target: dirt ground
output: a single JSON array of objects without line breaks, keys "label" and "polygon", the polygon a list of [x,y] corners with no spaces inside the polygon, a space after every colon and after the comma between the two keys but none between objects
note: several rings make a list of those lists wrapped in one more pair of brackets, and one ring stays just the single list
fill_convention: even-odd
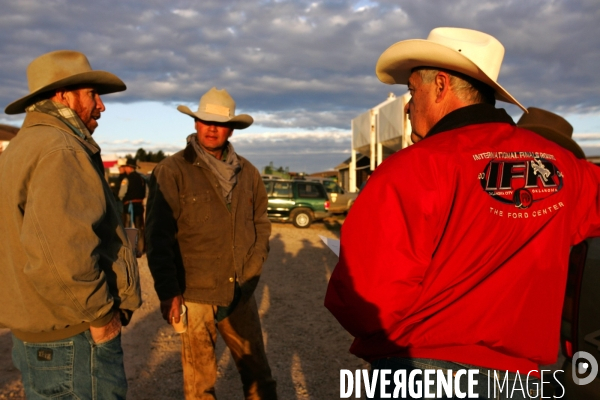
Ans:
[{"label": "dirt ground", "polygon": [[[291,224],[274,223],[271,239],[271,251],[256,292],[268,359],[278,386],[279,398],[283,400],[298,399],[339,399],[340,381],[340,369],[367,368],[367,364],[348,353],[351,338],[323,306],[324,295],[329,277],[338,259],[321,241],[319,235],[335,238],[339,237],[340,220],[329,219],[323,223],[315,223],[308,229],[297,229]],[[153,288],[145,257],[139,259],[144,305],[135,313],[131,325],[123,329],[123,343],[126,371],[129,384],[129,399],[144,399],[153,400],[182,399],[182,371],[180,361],[180,338],[162,319],[159,312],[159,303]],[[0,399],[24,399],[19,371],[11,365],[11,336],[7,330],[0,330]],[[217,346],[219,376],[216,389],[218,397],[223,400],[243,398],[240,379],[229,352],[220,340]]]}]

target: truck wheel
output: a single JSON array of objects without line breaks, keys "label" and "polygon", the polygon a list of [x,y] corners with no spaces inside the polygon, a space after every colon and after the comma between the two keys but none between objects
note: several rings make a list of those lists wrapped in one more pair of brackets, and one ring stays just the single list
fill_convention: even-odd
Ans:
[{"label": "truck wheel", "polygon": [[304,209],[297,209],[292,212],[291,218],[293,223],[295,227],[300,228],[308,228],[311,224],[313,219],[310,210]]}]

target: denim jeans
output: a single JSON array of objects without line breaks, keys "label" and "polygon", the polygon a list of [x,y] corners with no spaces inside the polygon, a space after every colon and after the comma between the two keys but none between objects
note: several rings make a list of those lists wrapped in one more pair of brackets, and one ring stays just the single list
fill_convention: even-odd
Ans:
[{"label": "denim jeans", "polygon": [[12,353],[13,363],[21,371],[23,384],[27,400],[50,399],[103,399],[126,399],[127,385],[124,368],[120,334],[110,341],[99,344],[93,343],[89,329],[75,336],[65,339],[52,342],[42,343],[23,342],[13,335],[13,349]]},{"label": "denim jeans", "polygon": [[[502,400],[507,399],[523,400],[533,398],[540,398],[540,380],[531,376],[527,377],[528,370],[518,376],[514,373],[490,369],[471,365],[431,359],[407,358],[388,358],[377,360],[372,363],[371,377],[376,370],[392,370],[391,374],[387,375],[386,379],[390,381],[385,392],[388,396],[382,397],[379,378],[373,399],[390,398],[419,399],[427,398],[446,399],[461,399],[470,398]],[[451,396],[446,396],[446,392],[441,386],[438,394],[437,377],[440,372],[447,381],[449,369],[453,372],[449,376],[453,378],[459,370],[459,381],[458,388],[452,383]],[[393,396],[395,387],[393,377],[394,371],[405,370],[406,394],[404,398],[402,391],[398,391],[398,397]],[[432,384],[424,385],[424,370],[436,370],[435,374],[430,375]],[[478,397],[469,396],[469,371],[472,371],[471,383],[475,383],[471,388],[471,392]],[[409,377],[412,371],[418,371],[422,373],[414,373],[412,383]],[[412,386],[413,397],[408,386]]]}]

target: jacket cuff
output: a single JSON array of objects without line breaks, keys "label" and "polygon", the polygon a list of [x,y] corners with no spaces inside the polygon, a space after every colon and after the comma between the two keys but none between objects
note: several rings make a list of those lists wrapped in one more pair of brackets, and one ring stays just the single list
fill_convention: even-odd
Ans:
[{"label": "jacket cuff", "polygon": [[155,288],[160,301],[163,301],[171,299],[177,296],[182,295],[181,291],[177,288],[169,288],[161,289]]}]

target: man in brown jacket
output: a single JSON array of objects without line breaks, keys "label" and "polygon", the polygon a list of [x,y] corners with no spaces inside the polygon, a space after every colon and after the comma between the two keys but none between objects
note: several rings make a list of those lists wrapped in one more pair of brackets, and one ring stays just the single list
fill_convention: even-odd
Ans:
[{"label": "man in brown jacket", "polygon": [[270,223],[267,217],[267,194],[259,173],[253,165],[235,152],[228,140],[234,129],[243,129],[251,125],[254,120],[248,115],[235,115],[235,102],[226,91],[213,88],[201,97],[197,113],[179,105],[179,111],[194,118],[196,133],[189,135],[187,147],[158,164],[153,171],[147,208],[146,233],[149,266],[153,276],[164,319],[168,322],[180,323],[180,316],[187,319],[187,329],[182,335],[182,358],[186,399],[214,399],[217,370],[215,348],[218,330],[229,348],[241,376],[246,399],[276,399],[276,388],[265,353],[261,328],[254,292],[269,249]]},{"label": "man in brown jacket", "polygon": [[7,114],[27,113],[22,127],[0,159],[0,305],[0,327],[9,327],[13,335],[13,361],[21,372],[26,398],[80,398],[125,399],[127,390],[120,336],[121,326],[127,324],[133,312],[142,303],[136,261],[119,216],[110,188],[105,180],[99,147],[91,136],[105,107],[99,95],[126,90],[125,84],[112,73],[92,70],[87,58],[79,52],[62,50],[45,54],[35,59],[27,69],[30,93],[5,107]]}]

